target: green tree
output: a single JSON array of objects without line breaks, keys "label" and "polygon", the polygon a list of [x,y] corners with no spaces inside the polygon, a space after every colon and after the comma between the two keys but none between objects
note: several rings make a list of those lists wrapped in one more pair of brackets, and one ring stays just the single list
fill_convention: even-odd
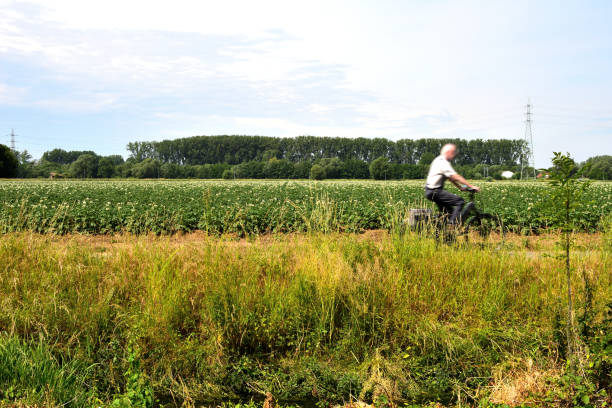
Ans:
[{"label": "green tree", "polygon": [[310,172],[310,179],[315,180],[322,180],[326,178],[326,175],[325,168],[318,164],[315,164],[311,167]]},{"label": "green tree", "polygon": [[316,164],[318,164],[324,168],[326,174],[326,178],[331,179],[336,179],[342,177],[344,166],[342,162],[339,158],[335,157],[336,158],[324,158],[317,161]]},{"label": "green tree", "polygon": [[8,147],[6,145],[0,144],[0,177],[7,178],[16,176],[19,164],[19,162],[14,152]]},{"label": "green tree", "polygon": [[596,156],[588,159],[585,164],[589,166],[588,168],[588,172],[585,172],[588,177],[592,179],[601,180],[612,180],[612,156],[608,155],[601,156]]},{"label": "green tree", "polygon": [[97,156],[94,151],[66,151],[62,149],[55,149],[43,153],[41,160],[47,161],[59,164],[70,164],[77,160],[81,155],[86,154]]},{"label": "green tree", "polygon": [[33,163],[32,156],[27,150],[23,150],[25,151],[15,153],[20,165]]},{"label": "green tree", "polygon": [[116,171],[115,166],[112,159],[108,157],[103,157],[99,159],[98,163],[97,176],[101,178],[110,178],[114,176]]},{"label": "green tree", "polygon": [[125,178],[133,177],[132,173],[132,169],[135,164],[137,164],[137,162],[132,158],[130,158],[123,163],[116,166],[115,169],[116,172],[120,177]]},{"label": "green tree", "polygon": [[294,168],[293,164],[287,160],[283,159],[277,159],[273,158],[266,162],[263,169],[263,173],[266,178],[281,179],[290,178],[294,172]]},{"label": "green tree", "polygon": [[381,156],[374,160],[370,165],[370,175],[372,179],[379,180],[386,180],[389,175],[390,166],[387,158]]},{"label": "green tree", "polygon": [[280,152],[276,149],[268,149],[270,150],[265,150],[262,155],[262,161],[266,162],[273,158],[279,158],[280,154]]},{"label": "green tree", "polygon": [[27,150],[23,150],[25,151],[15,153],[19,163],[17,173],[17,177],[23,178],[34,177],[34,167],[35,163],[32,159],[32,157]]},{"label": "green tree", "polygon": [[576,368],[577,360],[576,352],[579,345],[578,340],[578,334],[575,321],[573,290],[571,282],[571,264],[570,259],[571,235],[575,229],[576,212],[585,202],[585,193],[590,183],[579,180],[580,176],[579,168],[569,154],[564,155],[558,152],[554,152],[552,176],[552,189],[549,202],[552,220],[561,229],[563,236],[562,243],[564,254],[568,307],[566,332],[568,352],[568,360],[572,368]]},{"label": "green tree", "polygon": [[247,161],[233,167],[233,169],[237,178],[246,179],[257,179],[264,178],[264,172],[266,163],[259,161]]},{"label": "green tree", "polygon": [[176,164],[172,163],[165,163],[160,166],[160,177],[164,178],[173,179],[180,178],[182,175],[184,166],[180,166]]},{"label": "green tree", "polygon": [[344,163],[343,168],[343,172],[342,177],[349,179],[368,179],[370,176],[368,164],[365,161],[357,159],[347,159]]},{"label": "green tree", "polygon": [[160,174],[160,162],[151,158],[147,158],[141,162],[136,164],[132,167],[131,172],[134,177],[141,178],[159,178]]},{"label": "green tree", "polygon": [[86,153],[80,155],[70,166],[70,176],[78,178],[92,178],[97,176],[98,168],[98,157],[93,154]]},{"label": "green tree", "polygon": [[403,168],[402,178],[407,179],[422,179],[426,177],[429,166],[428,165],[412,164],[404,164],[402,170]]},{"label": "green tree", "polygon": [[233,169],[227,169],[223,171],[222,176],[223,179],[233,179],[234,177],[234,173]]},{"label": "green tree", "polygon": [[299,162],[294,165],[294,171],[292,177],[292,178],[297,179],[307,179],[310,177],[310,173],[312,165],[312,163],[307,161],[301,161],[303,162]]},{"label": "green tree", "polygon": [[115,167],[124,163],[124,160],[122,156],[120,155],[108,155],[110,156],[105,156],[105,158],[109,159],[112,163]]},{"label": "green tree", "polygon": [[421,157],[418,164],[421,165],[430,165],[435,158],[436,157],[434,153],[430,152],[425,152]]}]

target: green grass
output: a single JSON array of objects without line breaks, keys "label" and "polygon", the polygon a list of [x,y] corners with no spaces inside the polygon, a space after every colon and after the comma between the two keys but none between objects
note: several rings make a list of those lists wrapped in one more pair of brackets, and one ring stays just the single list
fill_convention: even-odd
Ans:
[{"label": "green grass", "polygon": [[[202,230],[213,233],[257,234],[271,232],[316,231],[341,231],[356,232],[371,229],[389,228],[411,208],[433,205],[423,199],[423,181],[375,181],[369,180],[317,181],[259,181],[97,180],[80,181],[74,180],[0,180],[0,232],[23,231],[63,234],[72,232],[95,233],[129,232],[139,234]],[[478,205],[485,210],[499,214],[508,228],[515,231],[532,231],[547,227],[551,221],[550,207],[543,204],[546,199],[548,187],[546,182],[481,182],[483,190],[477,199]],[[593,185],[586,197],[588,202],[575,213],[578,227],[587,230],[601,229],[601,218],[612,211],[612,183],[600,182]]]},{"label": "green grass", "polygon": [[90,368],[75,358],[65,361],[52,353],[53,347],[46,344],[41,340],[37,341],[24,342],[16,337],[3,334],[0,338],[0,400],[10,400],[15,399],[28,403],[46,403],[52,405],[60,405],[74,407],[83,406],[90,402],[91,390],[86,381],[89,375]]},{"label": "green grass", "polygon": [[[355,398],[413,403],[475,401],[489,397],[494,376],[517,361],[533,361],[538,370],[558,370],[563,353],[564,287],[553,237],[511,237],[504,245],[438,246],[433,240],[414,234],[304,234],[274,235],[240,240],[199,234],[177,237],[131,236],[69,237],[15,233],[0,236],[0,330],[0,360],[10,373],[18,372],[17,380],[0,373],[0,390],[12,386],[19,394],[3,394],[4,398],[60,405],[67,395],[87,396],[109,404],[128,395],[136,402],[151,386],[159,403],[172,400],[191,402],[259,398],[269,391],[279,400],[343,402]],[[600,323],[612,294],[612,259],[601,234],[578,236],[573,267],[586,273],[593,286],[593,319]],[[579,313],[583,301],[581,275],[574,273]],[[38,384],[54,384],[43,391]]]}]

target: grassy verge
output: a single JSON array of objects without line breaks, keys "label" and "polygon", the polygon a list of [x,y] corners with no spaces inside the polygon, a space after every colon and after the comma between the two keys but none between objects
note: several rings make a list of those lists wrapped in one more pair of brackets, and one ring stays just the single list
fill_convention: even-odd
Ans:
[{"label": "grassy verge", "polygon": [[[262,398],[267,392],[282,401],[318,401],[340,403],[359,398],[370,402],[423,404],[437,401],[447,405],[483,401],[522,402],[545,390],[536,389],[548,378],[559,377],[563,372],[564,289],[554,236],[510,238],[502,248],[495,243],[459,247],[437,246],[434,241],[412,234],[401,236],[374,231],[365,235],[333,234],[269,235],[245,240],[196,234],[170,237],[139,236],[65,237],[19,233],[0,235],[0,386],[2,399],[48,405],[81,406],[85,405],[146,406],[171,402],[191,404],[240,398]],[[576,283],[579,306],[584,304],[582,275],[590,279],[588,324],[603,331],[607,304],[612,298],[612,258],[601,234],[576,236]]]}]

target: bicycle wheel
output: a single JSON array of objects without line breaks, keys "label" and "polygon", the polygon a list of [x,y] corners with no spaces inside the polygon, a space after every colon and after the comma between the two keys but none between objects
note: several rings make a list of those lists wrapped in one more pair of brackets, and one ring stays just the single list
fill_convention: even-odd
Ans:
[{"label": "bicycle wheel", "polygon": [[433,217],[429,226],[430,227],[429,231],[432,233],[435,240],[438,244],[442,243],[446,244],[450,244],[456,242],[456,235],[449,226],[448,219],[448,214],[438,213],[437,216]]},{"label": "bicycle wheel", "polygon": [[486,238],[490,236],[492,232],[499,233],[502,238],[504,237],[504,231],[503,220],[498,216],[494,214],[484,213],[472,216],[465,221],[465,226],[468,231],[476,231],[481,237]]}]

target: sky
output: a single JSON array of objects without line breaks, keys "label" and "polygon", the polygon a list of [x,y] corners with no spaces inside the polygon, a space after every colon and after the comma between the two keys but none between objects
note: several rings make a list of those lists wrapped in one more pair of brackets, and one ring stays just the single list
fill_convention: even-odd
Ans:
[{"label": "sky", "polygon": [[8,144],[10,129],[15,129],[17,150],[27,149],[36,159],[49,149],[92,150],[102,155],[121,154],[127,157],[126,144],[131,141],[159,140],[198,135],[237,134],[291,137],[302,135],[354,137],[499,139],[525,137],[525,104],[532,103],[532,128],[536,166],[549,166],[553,151],[570,152],[579,162],[593,155],[612,154],[612,1],[469,1],[384,1],[300,1],[112,0],[99,1],[43,0],[22,1],[0,0],[0,143]]}]

